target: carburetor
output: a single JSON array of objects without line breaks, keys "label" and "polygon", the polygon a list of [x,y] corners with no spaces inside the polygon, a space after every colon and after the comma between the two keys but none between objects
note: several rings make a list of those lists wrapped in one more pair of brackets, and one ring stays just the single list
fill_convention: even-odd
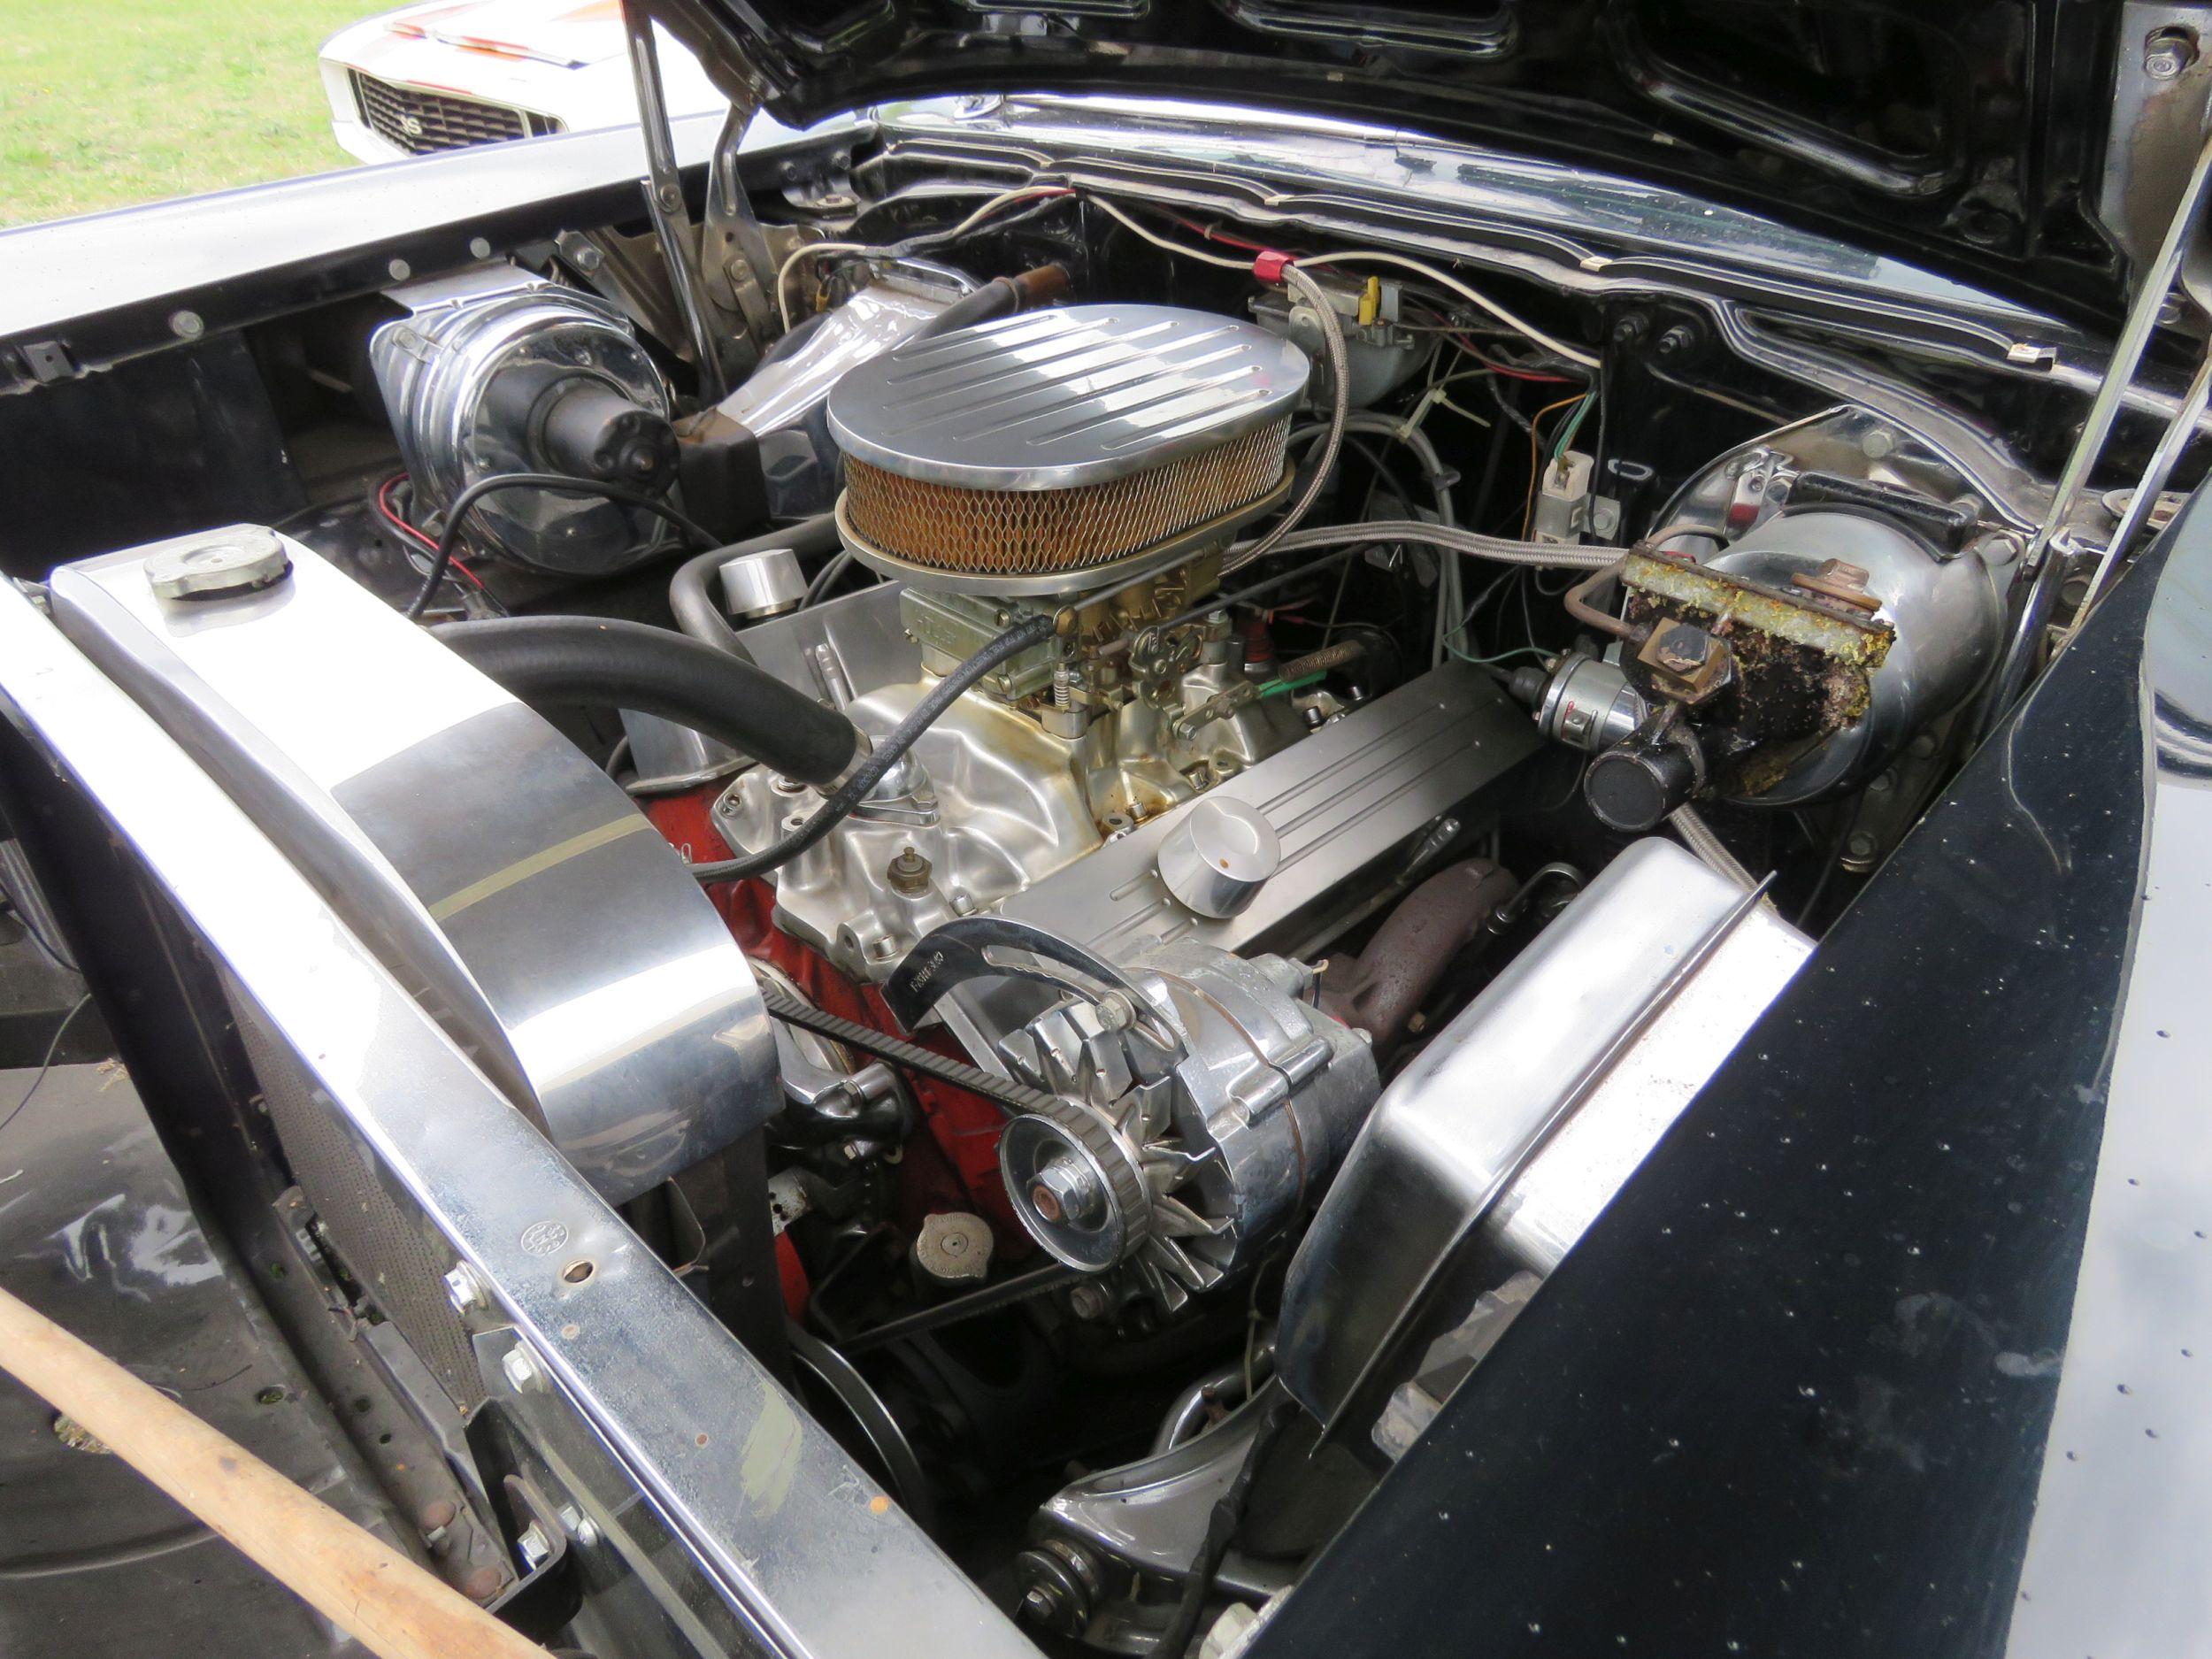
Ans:
[{"label": "carburetor", "polygon": [[[1302,733],[1285,680],[1246,662],[1245,644],[1225,611],[1207,609],[1232,535],[1289,493],[1288,430],[1311,369],[1302,351],[1255,325],[1206,313],[1152,305],[1086,305],[1029,312],[906,344],[846,374],[830,398],[829,426],[844,454],[847,483],[836,510],[840,534],[851,556],[898,583],[899,624],[918,648],[924,680],[872,687],[844,707],[864,732],[889,731],[941,676],[1022,618],[1045,613],[1060,622],[1055,637],[1009,660],[941,718],[842,826],[777,872],[779,924],[856,977],[879,979],[932,926],[979,911],[1296,741]],[[756,772],[742,776],[716,807],[717,829],[733,847],[764,847],[820,804],[816,791]]]}]

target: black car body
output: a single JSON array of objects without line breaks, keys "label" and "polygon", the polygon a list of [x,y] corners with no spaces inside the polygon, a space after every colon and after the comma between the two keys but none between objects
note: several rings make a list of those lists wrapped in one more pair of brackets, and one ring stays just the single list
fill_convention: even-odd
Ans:
[{"label": "black car body", "polygon": [[[730,124],[559,136],[0,234],[1,911],[0,1281],[534,1639],[595,1655],[1217,1651],[2041,1655],[2192,1652],[2203,1642],[2212,1248],[2199,994],[2212,526],[2193,485],[2206,61],[2187,8],[2011,0],[1978,6],[1118,4],[657,5],[740,105]],[[1090,326],[1048,378],[1085,431],[1112,419],[1126,317],[1164,332],[1206,316],[1295,371],[1269,495],[1114,565],[1118,587],[961,586],[858,517],[899,464],[854,390],[949,374],[942,345]],[[0,1397],[0,1648],[349,1653],[356,1644],[12,1385]],[[541,381],[511,449],[605,501],[467,521],[398,357],[437,359],[443,317],[512,303],[594,331],[580,374],[646,450],[568,465]],[[1606,1091],[1647,1061],[1647,1121],[1551,1256],[1516,1242]],[[1072,1152],[1018,1157],[1025,1118],[1136,1142],[1116,1219],[1175,1250],[1083,1259]],[[1277,861],[1211,910],[1172,862],[1217,796],[1261,817]],[[950,490],[997,384],[987,376],[917,423],[913,485]],[[1621,896],[1654,844],[1719,895],[1694,938]],[[180,599],[149,560],[277,530],[252,580]],[[495,939],[454,918],[616,844],[645,863],[569,884]],[[1136,1036],[1185,1056],[1170,1130],[1106,1092]],[[549,1023],[585,1030],[569,1073],[624,1079],[586,1135],[541,1063]],[[1233,1025],[1278,1092],[1207,1107],[1209,1014]],[[498,655],[530,618],[582,618],[603,636],[558,668]],[[451,480],[485,481],[506,393],[460,403]],[[861,329],[802,417],[745,397]],[[1760,929],[1782,965],[1723,1006],[1712,966]],[[1248,1173],[1234,1134],[1294,1120],[1297,1175]],[[1532,1116],[1477,1195],[1471,1139],[1521,1098]],[[720,567],[743,555],[807,591],[753,602]],[[1576,673],[1610,674],[1593,736],[1561,711]],[[820,129],[738,156],[749,108]],[[480,708],[400,609],[494,685]],[[1023,841],[1068,787],[1102,815]],[[897,723],[936,687],[953,712],[926,741]],[[1377,532],[1271,545],[1287,516]],[[1160,943],[1099,910],[1142,887]],[[1286,1058],[1239,995],[1317,1042]],[[833,757],[807,776],[803,733],[828,710]],[[1003,423],[1039,447],[1059,403]]]}]

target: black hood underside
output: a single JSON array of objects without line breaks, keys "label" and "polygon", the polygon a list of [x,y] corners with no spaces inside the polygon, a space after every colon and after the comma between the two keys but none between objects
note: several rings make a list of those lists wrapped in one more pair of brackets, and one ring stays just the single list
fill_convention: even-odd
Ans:
[{"label": "black hood underside", "polygon": [[[1045,0],[1004,12],[958,0],[866,0],[840,7],[795,0],[648,0],[729,91],[795,125],[887,100],[976,92],[1156,94],[1265,103],[1586,165],[1671,187],[1851,241],[2095,326],[2124,310],[2127,227],[2110,231],[2098,219],[2122,34],[2136,13],[2116,0],[1514,0],[1364,5],[1336,0]],[[2139,73],[2140,43],[2129,39],[2128,71]],[[2193,50],[2182,81],[2197,82]]]}]

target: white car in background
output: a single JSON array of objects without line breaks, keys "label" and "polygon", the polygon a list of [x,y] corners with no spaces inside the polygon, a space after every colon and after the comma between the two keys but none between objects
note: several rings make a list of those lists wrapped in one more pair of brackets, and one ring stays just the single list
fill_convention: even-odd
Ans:
[{"label": "white car in background", "polygon": [[[508,139],[633,124],[637,115],[619,0],[435,0],[382,14],[339,32],[322,46],[319,60],[338,143],[362,161],[381,161]],[[664,32],[657,42],[670,115],[718,111],[728,107],[691,54]]]}]

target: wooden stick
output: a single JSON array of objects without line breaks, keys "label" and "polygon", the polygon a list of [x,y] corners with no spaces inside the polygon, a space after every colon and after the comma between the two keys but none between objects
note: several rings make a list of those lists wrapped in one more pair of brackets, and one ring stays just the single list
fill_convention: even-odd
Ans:
[{"label": "wooden stick", "polygon": [[115,1454],[277,1579],[383,1659],[549,1659],[540,1647],[163,1394],[7,1293],[0,1289],[0,1367],[95,1435]]}]

